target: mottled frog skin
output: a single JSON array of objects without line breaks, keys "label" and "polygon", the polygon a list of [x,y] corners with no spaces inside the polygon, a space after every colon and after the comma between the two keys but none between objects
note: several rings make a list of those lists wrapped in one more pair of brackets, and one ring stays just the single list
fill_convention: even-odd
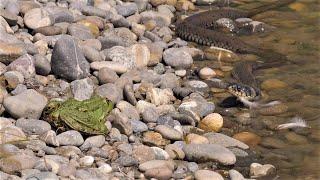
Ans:
[{"label": "mottled frog skin", "polygon": [[106,117],[113,108],[113,103],[99,96],[95,96],[87,100],[79,101],[71,98],[63,102],[59,101],[50,101],[44,111],[44,119],[54,125],[58,130],[60,129],[67,130],[64,128],[70,129],[74,129],[74,130],[82,132],[86,134],[103,134],[103,135],[107,134],[107,129],[105,125]]}]

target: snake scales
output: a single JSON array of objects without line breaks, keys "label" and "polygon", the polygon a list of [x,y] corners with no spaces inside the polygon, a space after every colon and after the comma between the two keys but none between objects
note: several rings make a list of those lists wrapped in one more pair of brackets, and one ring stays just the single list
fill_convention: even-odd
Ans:
[{"label": "snake scales", "polygon": [[[263,6],[247,12],[245,11],[230,8],[215,10],[211,10],[193,15],[185,19],[176,25],[176,34],[182,39],[195,42],[201,45],[218,47],[230,50],[236,53],[245,54],[254,54],[264,59],[266,63],[261,67],[271,67],[287,61],[286,56],[276,52],[256,47],[241,40],[237,36],[232,36],[222,32],[215,31],[219,25],[215,22],[221,18],[228,18],[234,20],[238,18],[251,17],[262,12],[292,3],[295,0],[282,0]],[[260,90],[253,74],[253,71],[261,66],[256,63],[250,62],[241,62],[236,64],[232,72],[233,77],[240,83],[230,85],[228,89],[233,94],[239,97],[244,97],[251,100],[260,95]]]}]

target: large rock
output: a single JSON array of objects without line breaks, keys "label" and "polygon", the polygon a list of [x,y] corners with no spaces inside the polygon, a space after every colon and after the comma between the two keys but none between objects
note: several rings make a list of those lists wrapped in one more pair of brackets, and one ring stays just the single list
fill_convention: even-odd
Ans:
[{"label": "large rock", "polygon": [[4,103],[3,104],[7,112],[9,112],[11,116],[15,118],[19,118],[24,117],[28,118],[39,119],[41,115],[43,110],[47,103],[47,98],[36,91],[32,89],[29,89],[15,96],[8,97],[4,99]]},{"label": "large rock", "polygon": [[88,76],[90,71],[90,66],[74,39],[70,36],[62,36],[56,43],[53,50],[51,61],[52,71],[55,75],[59,76],[68,80],[73,80],[80,79],[84,78]]},{"label": "large rock", "polygon": [[224,165],[231,165],[235,163],[236,161],[236,157],[231,151],[224,147],[220,145],[214,144],[188,144],[183,147],[183,151],[185,152],[186,156],[186,158],[190,161],[203,162],[212,161],[216,161]]}]

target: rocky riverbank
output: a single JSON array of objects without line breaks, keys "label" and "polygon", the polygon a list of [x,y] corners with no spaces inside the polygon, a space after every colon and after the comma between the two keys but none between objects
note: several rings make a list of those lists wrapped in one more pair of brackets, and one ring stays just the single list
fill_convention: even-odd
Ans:
[{"label": "rocky riverbank", "polygon": [[[216,113],[216,105],[206,98],[217,92],[224,92],[224,89],[211,89],[205,80],[223,77],[224,72],[205,67],[196,72],[190,70],[195,60],[204,57],[214,59],[221,55],[205,52],[199,49],[187,46],[187,42],[180,40],[169,27],[173,22],[176,11],[195,10],[194,2],[185,0],[136,0],[128,2],[117,0],[61,0],[57,2],[49,0],[28,1],[24,0],[0,0],[0,70],[1,78],[0,95],[1,105],[0,132],[0,179],[133,179],[145,178],[168,179],[224,179],[238,180],[246,178],[254,178],[275,174],[275,167],[271,165],[260,165],[256,156],[249,147],[260,143],[260,137],[254,134],[244,133],[231,137],[220,132],[228,127],[222,114]],[[95,93],[114,102],[115,107],[107,118],[106,126],[108,130],[108,135],[87,136],[73,129],[57,134],[54,126],[43,120],[42,112],[51,99],[65,100],[69,98],[80,100],[90,99]],[[245,124],[248,119],[245,113],[237,119]],[[286,111],[286,107],[276,108],[278,114]],[[226,58],[232,61],[235,54],[227,54]],[[282,82],[277,82],[278,89],[287,85]],[[264,88],[268,89],[272,83],[265,82]],[[261,112],[276,114],[268,109]],[[222,70],[230,71],[230,67],[222,67]],[[277,142],[271,141],[272,146],[277,146]],[[206,1],[196,1],[200,4],[206,4]]]}]

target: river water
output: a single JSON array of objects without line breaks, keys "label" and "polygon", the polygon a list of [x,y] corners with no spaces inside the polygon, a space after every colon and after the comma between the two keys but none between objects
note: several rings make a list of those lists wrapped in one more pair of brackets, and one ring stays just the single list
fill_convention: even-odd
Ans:
[{"label": "river water", "polygon": [[[261,137],[260,143],[256,146],[250,147],[260,159],[261,163],[269,163],[275,165],[277,169],[277,174],[279,179],[320,179],[320,117],[320,85],[320,34],[320,3],[316,0],[300,0],[288,6],[258,14],[253,19],[267,24],[276,27],[272,32],[260,33],[253,35],[248,35],[240,37],[246,42],[287,55],[290,62],[288,65],[266,69],[258,72],[256,76],[259,82],[263,83],[262,88],[263,100],[268,101],[275,100],[279,100],[288,107],[288,111],[277,115],[261,115],[245,108],[231,108],[230,111],[237,111],[236,115],[224,116],[225,120],[231,124],[232,130],[223,130],[223,133],[228,133],[231,135],[241,132],[251,132]],[[292,130],[276,130],[277,125],[289,122],[294,116],[298,116],[305,120],[311,128],[298,129]],[[272,2],[264,0],[264,2],[258,1],[241,0],[237,7],[243,9],[249,9],[257,7],[265,2]],[[217,70],[219,63],[210,60],[206,61],[196,62],[196,67],[208,66]],[[217,103],[228,95],[224,92],[214,92],[212,100]],[[226,67],[232,67],[232,63],[222,62],[222,65]],[[249,119],[244,123],[240,120],[239,116]],[[222,72],[223,76],[228,78],[228,72]],[[223,111],[223,107],[219,110]]]}]

